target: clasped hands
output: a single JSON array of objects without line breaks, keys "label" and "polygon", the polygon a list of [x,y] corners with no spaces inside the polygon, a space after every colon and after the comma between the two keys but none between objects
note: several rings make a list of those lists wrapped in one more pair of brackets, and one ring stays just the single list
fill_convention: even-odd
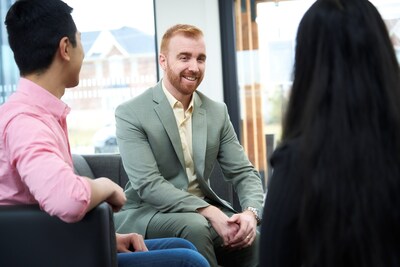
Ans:
[{"label": "clasped hands", "polygon": [[239,249],[251,246],[254,241],[256,237],[257,222],[254,214],[249,211],[246,211],[241,213],[235,214],[227,220],[229,226],[232,231],[228,237],[226,241],[224,239],[224,246],[234,249]]},{"label": "clasped hands", "polygon": [[254,241],[256,237],[257,222],[254,214],[250,211],[245,211],[241,213],[235,214],[230,218],[218,208],[214,206],[210,206],[198,210],[200,214],[206,217],[210,222],[213,227],[222,239],[223,241],[223,246],[229,249],[237,250],[242,248],[249,247]]}]

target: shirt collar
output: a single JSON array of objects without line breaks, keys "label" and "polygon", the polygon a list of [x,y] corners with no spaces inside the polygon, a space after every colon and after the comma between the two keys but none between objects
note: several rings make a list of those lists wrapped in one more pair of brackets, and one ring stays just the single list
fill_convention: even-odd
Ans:
[{"label": "shirt collar", "polygon": [[21,93],[30,99],[30,102],[34,103],[37,106],[47,111],[55,117],[58,118],[65,118],[70,111],[70,107],[65,103],[52,94],[48,91],[35,83],[25,78],[20,78],[18,89],[18,92]]},{"label": "shirt collar", "polygon": [[[174,108],[178,102],[180,103],[166,88],[164,84],[164,82],[162,82],[162,87],[164,94],[165,94],[167,99],[171,106],[173,110]],[[194,108],[194,94],[196,94],[196,92],[194,92],[192,98],[190,102],[187,110],[188,110],[192,111]]]}]

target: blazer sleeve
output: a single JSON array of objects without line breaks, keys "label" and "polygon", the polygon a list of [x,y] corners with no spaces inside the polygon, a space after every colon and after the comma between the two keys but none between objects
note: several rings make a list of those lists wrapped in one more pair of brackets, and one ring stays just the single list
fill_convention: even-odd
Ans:
[{"label": "blazer sleeve", "polygon": [[[199,208],[208,206],[209,204],[203,200],[186,192],[183,186],[180,188],[173,184],[168,180],[164,178],[159,170],[156,159],[153,153],[152,146],[157,145],[149,143],[147,130],[143,126],[144,122],[139,118],[136,113],[151,112],[150,110],[138,109],[137,105],[129,104],[119,106],[115,111],[116,120],[117,140],[124,166],[129,178],[131,189],[129,196],[127,192],[128,201],[136,197],[136,201],[137,205],[141,205],[141,203],[145,203],[162,212],[195,212]],[[147,118],[147,121],[152,121],[147,116],[142,116]]]},{"label": "blazer sleeve", "polygon": [[226,105],[224,105],[225,120],[223,126],[218,156],[218,161],[224,174],[225,179],[232,183],[239,198],[240,204],[243,209],[247,207],[253,207],[259,209],[262,213],[262,208],[264,196],[264,192],[261,178],[258,172],[249,160],[242,146],[239,142],[229,117]]}]

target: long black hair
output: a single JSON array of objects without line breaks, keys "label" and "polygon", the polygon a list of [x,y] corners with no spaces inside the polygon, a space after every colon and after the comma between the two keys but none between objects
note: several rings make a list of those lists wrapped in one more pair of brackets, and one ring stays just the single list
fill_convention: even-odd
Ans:
[{"label": "long black hair", "polygon": [[302,180],[305,190],[303,195],[299,230],[302,235],[304,256],[304,266],[400,266],[400,129],[400,84],[399,67],[391,41],[385,24],[376,8],[368,0],[317,0],[306,13],[300,23],[297,35],[293,85],[287,111],[283,125],[282,143],[297,138],[300,142]]}]

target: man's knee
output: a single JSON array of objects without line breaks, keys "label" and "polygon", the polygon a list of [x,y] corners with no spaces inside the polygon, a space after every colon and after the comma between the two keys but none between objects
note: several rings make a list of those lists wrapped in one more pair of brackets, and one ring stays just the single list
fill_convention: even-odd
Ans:
[{"label": "man's knee", "polygon": [[174,238],[174,243],[175,247],[180,248],[190,249],[193,250],[197,251],[197,248],[189,241],[183,238]]},{"label": "man's knee", "polygon": [[183,224],[182,231],[183,235],[209,236],[210,234],[210,226],[206,218],[203,216],[199,214],[190,214],[189,216],[185,216],[182,218],[183,220],[181,223]]}]

